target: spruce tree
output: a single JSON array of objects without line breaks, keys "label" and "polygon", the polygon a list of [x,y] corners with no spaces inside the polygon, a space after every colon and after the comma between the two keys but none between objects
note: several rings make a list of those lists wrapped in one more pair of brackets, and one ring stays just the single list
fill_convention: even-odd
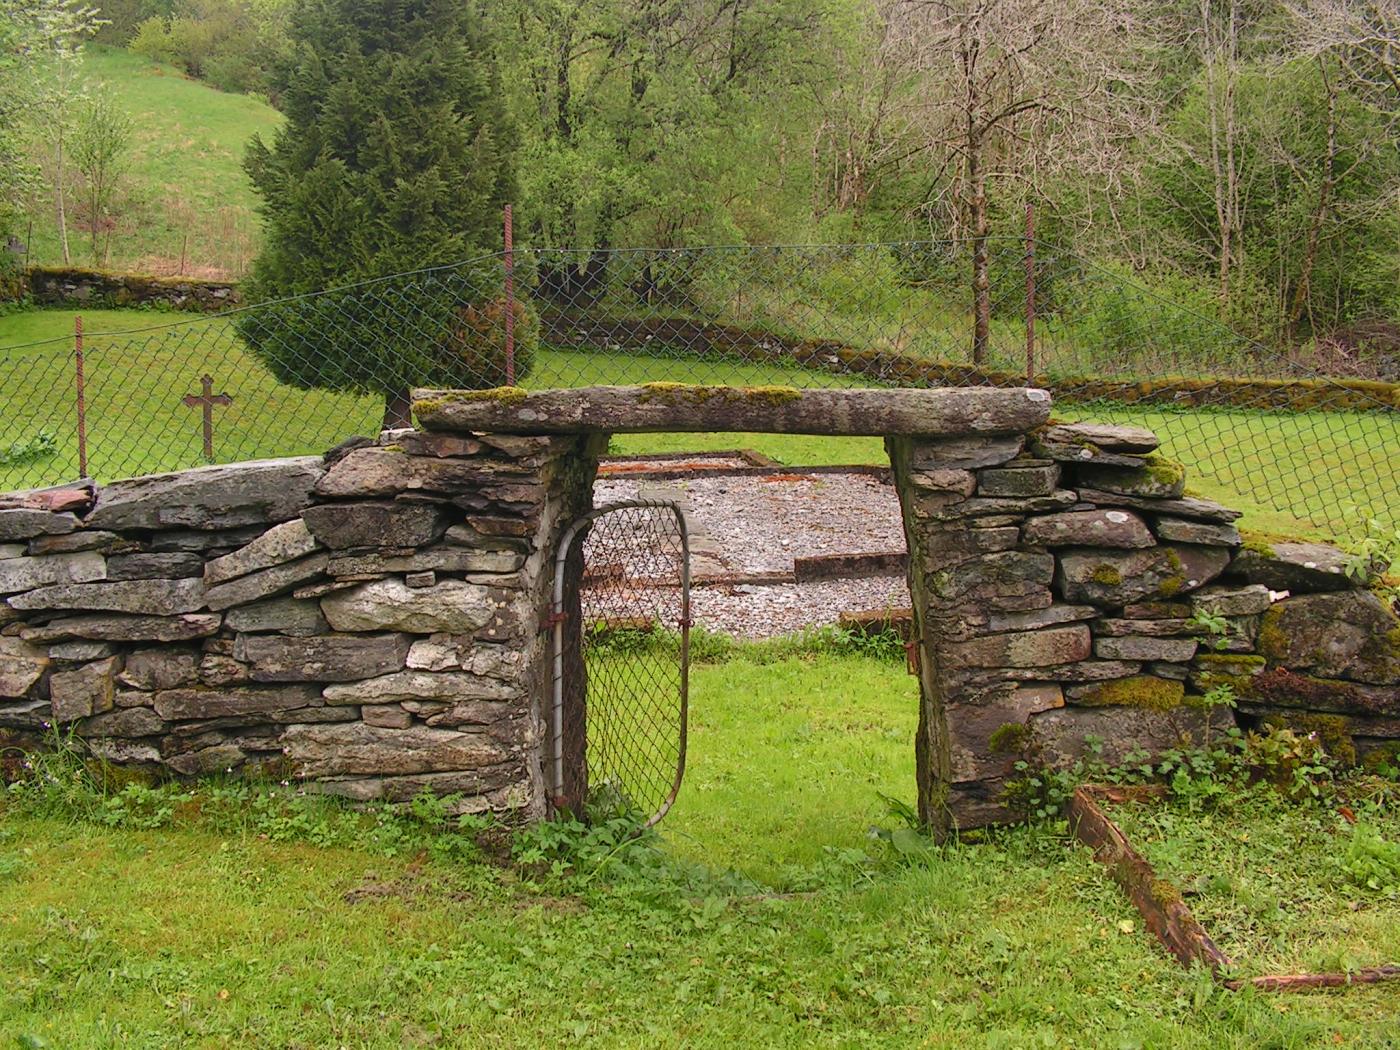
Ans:
[{"label": "spruce tree", "polygon": [[[384,395],[386,427],[408,424],[408,388],[414,385],[490,386],[502,382],[498,329],[501,312],[499,266],[472,274],[456,266],[409,278],[378,279],[453,263],[499,249],[501,206],[511,197],[513,132],[508,124],[490,37],[479,7],[463,0],[299,0],[291,19],[289,58],[274,76],[274,89],[287,119],[270,146],[255,136],[244,163],[262,199],[265,239],[248,284],[249,301],[269,304],[243,313],[237,325],[243,338],[281,381],[295,385]],[[352,285],[329,295],[305,294]],[[529,364],[522,353],[516,373]]]}]

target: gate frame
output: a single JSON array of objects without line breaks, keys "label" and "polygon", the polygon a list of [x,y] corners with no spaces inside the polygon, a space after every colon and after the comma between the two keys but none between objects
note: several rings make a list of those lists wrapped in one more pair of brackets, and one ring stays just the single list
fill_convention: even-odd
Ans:
[{"label": "gate frame", "polygon": [[[574,521],[562,535],[556,553],[551,615],[553,653],[551,791],[555,800],[564,797],[564,634],[569,618],[565,610],[567,562],[578,536],[597,519],[615,511],[635,508],[668,510],[675,516],[681,543],[681,558],[680,679],[679,689],[680,723],[678,756],[675,773],[669,793],[660,808],[642,826],[651,827],[663,819],[673,805],[682,784],[686,765],[688,734],[689,636],[692,623],[690,604],[691,575],[688,521],[683,508],[672,500],[634,499],[613,502],[591,510]],[[580,616],[580,660],[583,656],[582,620]],[[587,711],[587,691],[585,682],[584,707]],[[584,758],[586,764],[587,748],[585,735]]]}]

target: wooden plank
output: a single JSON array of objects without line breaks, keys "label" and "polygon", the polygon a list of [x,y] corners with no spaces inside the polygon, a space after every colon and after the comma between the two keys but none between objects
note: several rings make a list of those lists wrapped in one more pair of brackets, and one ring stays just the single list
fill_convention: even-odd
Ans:
[{"label": "wooden plank", "polygon": [[516,387],[481,391],[415,390],[413,407],[420,424],[428,430],[523,433],[766,432],[841,436],[1014,434],[1026,432],[1046,422],[1050,411],[1050,395],[1043,390],[978,388],[800,390],[783,387],[740,387],[653,384],[630,387],[597,387],[529,392]]}]

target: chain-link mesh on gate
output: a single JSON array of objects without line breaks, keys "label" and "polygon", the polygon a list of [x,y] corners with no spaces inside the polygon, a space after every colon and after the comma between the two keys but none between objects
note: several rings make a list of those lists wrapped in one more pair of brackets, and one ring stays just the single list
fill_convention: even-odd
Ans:
[{"label": "chain-link mesh on gate", "polygon": [[672,502],[637,500],[606,505],[584,516],[566,532],[557,556],[555,590],[555,636],[554,781],[556,799],[582,800],[591,812],[624,812],[653,825],[669,810],[681,785],[685,764],[688,704],[689,584],[688,535],[683,511]]},{"label": "chain-link mesh on gate", "polygon": [[[1217,321],[1209,298],[1190,301],[1190,282],[1161,286],[1054,245],[1006,238],[987,246],[984,299],[972,296],[973,247],[966,241],[910,241],[870,244],[609,249],[523,249],[217,314],[111,331],[128,318],[89,314],[80,384],[74,336],[0,348],[0,491],[63,483],[85,472],[99,481],[218,462],[322,452],[345,438],[406,421],[409,388],[520,386],[533,389],[665,382],[786,387],[1037,385],[1051,389],[1058,417],[1139,423],[1160,432],[1164,454],[1185,464],[1194,489],[1247,512],[1246,524],[1267,532],[1359,538],[1372,518],[1393,529],[1400,523],[1400,349],[1359,332],[1262,342]],[[71,312],[44,316],[72,328]]]}]

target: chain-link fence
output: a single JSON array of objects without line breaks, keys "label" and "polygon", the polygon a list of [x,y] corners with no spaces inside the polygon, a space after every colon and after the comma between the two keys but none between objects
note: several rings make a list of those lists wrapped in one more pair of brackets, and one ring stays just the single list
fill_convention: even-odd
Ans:
[{"label": "chain-link fence", "polygon": [[1126,272],[1097,266],[1067,251],[1009,240],[992,242],[984,252],[946,242],[575,251],[526,249],[214,315],[117,331],[92,330],[95,323],[123,325],[124,317],[93,315],[80,346],[73,335],[0,349],[0,490],[56,484],[85,474],[102,480],[220,461],[320,452],[347,437],[406,421],[410,387],[549,387],[666,382],[794,386],[1023,384],[1029,379],[1054,391],[1058,417],[1139,422],[1160,432],[1166,454],[1187,464],[1194,489],[1240,507],[1266,533],[1321,531],[1354,536],[1373,519],[1393,526],[1400,503],[1400,408],[1395,359],[1310,344],[1286,353],[1245,337],[1209,317],[1210,303],[1191,303],[1187,286],[1149,287]]}]

